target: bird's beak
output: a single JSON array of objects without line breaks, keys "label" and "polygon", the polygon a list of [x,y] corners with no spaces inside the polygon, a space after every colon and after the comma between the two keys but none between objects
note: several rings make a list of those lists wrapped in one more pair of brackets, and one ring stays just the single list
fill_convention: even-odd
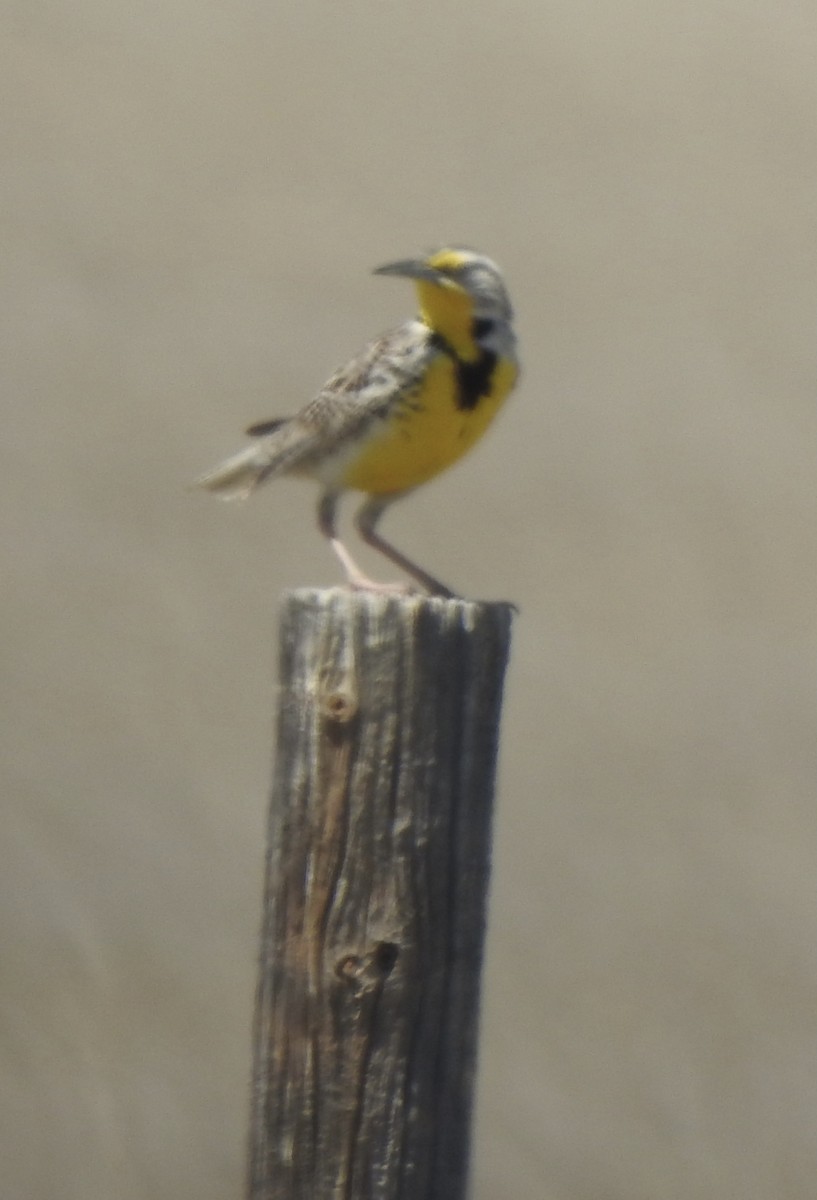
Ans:
[{"label": "bird's beak", "polygon": [[377,275],[385,275],[403,277],[430,282],[439,286],[443,284],[443,278],[439,272],[430,266],[422,259],[407,259],[384,265],[375,269],[373,273]]}]

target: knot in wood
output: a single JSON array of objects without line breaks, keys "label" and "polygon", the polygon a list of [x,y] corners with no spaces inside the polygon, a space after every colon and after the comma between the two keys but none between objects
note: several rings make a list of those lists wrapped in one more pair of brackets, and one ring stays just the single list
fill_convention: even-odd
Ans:
[{"label": "knot in wood", "polygon": [[394,968],[399,956],[399,947],[393,942],[382,941],[375,944],[370,951],[362,955],[348,954],[339,959],[335,967],[335,974],[350,986],[356,994],[365,994],[382,985]]},{"label": "knot in wood", "polygon": [[358,710],[357,700],[351,693],[340,690],[336,690],[325,693],[322,699],[321,705],[324,716],[335,724],[346,724],[354,718]]}]

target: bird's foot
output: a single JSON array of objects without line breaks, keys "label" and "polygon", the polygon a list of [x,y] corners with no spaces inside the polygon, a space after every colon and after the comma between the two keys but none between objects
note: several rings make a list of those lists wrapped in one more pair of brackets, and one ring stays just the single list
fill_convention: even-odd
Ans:
[{"label": "bird's foot", "polygon": [[382,582],[371,579],[364,575],[358,575],[347,579],[347,587],[351,590],[357,592],[369,592],[384,595],[405,596],[418,594],[419,590],[404,582]]}]

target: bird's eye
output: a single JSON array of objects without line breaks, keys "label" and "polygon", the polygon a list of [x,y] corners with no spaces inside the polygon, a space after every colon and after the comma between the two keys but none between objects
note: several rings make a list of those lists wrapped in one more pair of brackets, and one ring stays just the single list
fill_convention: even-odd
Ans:
[{"label": "bird's eye", "polygon": [[487,335],[493,331],[495,324],[493,320],[486,318],[482,318],[474,320],[473,333],[475,337],[479,338]]}]

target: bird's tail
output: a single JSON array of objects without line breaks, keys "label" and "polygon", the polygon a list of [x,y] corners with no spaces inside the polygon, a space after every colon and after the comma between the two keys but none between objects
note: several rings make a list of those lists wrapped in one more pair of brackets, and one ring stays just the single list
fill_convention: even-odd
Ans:
[{"label": "bird's tail", "polygon": [[270,478],[290,470],[311,449],[312,437],[294,421],[283,419],[252,427],[248,432],[259,439],[222,462],[193,482],[193,486],[209,490],[225,500],[245,499],[261,484]]},{"label": "bird's tail", "polygon": [[260,444],[253,446],[248,446],[195,480],[193,487],[206,488],[208,492],[214,492],[222,500],[245,500],[266,479],[275,472],[278,465],[276,461],[278,456],[271,454],[267,447]]}]

